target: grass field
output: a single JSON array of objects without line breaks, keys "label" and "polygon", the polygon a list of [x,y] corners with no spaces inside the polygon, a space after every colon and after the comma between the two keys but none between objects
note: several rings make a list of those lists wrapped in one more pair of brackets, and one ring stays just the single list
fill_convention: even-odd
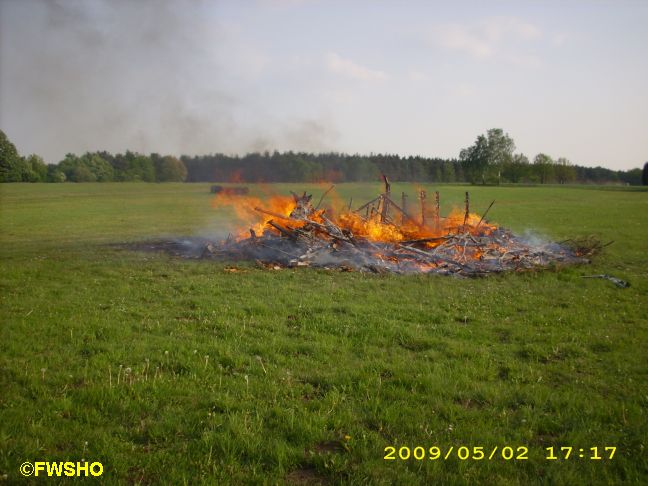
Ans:
[{"label": "grass field", "polygon": [[[489,219],[519,232],[530,231],[556,240],[591,234],[614,241],[590,266],[468,280],[443,277],[370,275],[307,269],[268,271],[247,263],[237,264],[238,272],[225,272],[225,263],[173,259],[163,255],[128,252],[110,244],[164,236],[210,235],[227,226],[228,215],[211,210],[208,184],[3,184],[0,188],[0,479],[21,484],[19,465],[25,461],[101,461],[104,466],[103,482],[131,484],[606,484],[648,483],[648,352],[648,192],[550,187],[470,187],[474,210],[481,213],[496,198]],[[361,202],[380,189],[380,185],[340,185],[339,194]],[[388,445],[406,455],[404,447],[425,447],[425,459],[383,460]],[[440,187],[444,208],[462,202],[465,185]],[[621,289],[602,279],[580,279],[580,275],[607,273],[631,282],[631,288]],[[575,448],[569,459],[547,460],[550,446],[562,458],[561,445]],[[278,185],[274,191],[310,189],[319,197],[321,186]],[[505,461],[500,454],[506,445],[527,459]],[[460,446],[470,447],[468,461],[456,457]],[[439,446],[442,458],[431,460],[429,448]],[[617,447],[611,460],[605,447]],[[591,460],[594,446],[602,460]]]}]

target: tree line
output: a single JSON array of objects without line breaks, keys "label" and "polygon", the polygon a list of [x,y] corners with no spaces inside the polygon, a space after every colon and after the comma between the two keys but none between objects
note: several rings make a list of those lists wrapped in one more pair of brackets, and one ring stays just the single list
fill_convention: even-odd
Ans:
[{"label": "tree line", "polygon": [[57,164],[46,164],[40,156],[34,154],[24,157],[20,155],[13,144],[9,141],[4,132],[0,131],[0,182],[102,182],[125,181],[162,182],[184,181],[187,176],[187,170],[182,161],[173,156],[164,156],[157,154],[144,155],[128,151],[123,154],[113,154],[106,152],[88,152],[82,155],[68,154]]},{"label": "tree line", "polygon": [[415,156],[403,157],[392,154],[353,155],[334,152],[325,153],[289,152],[253,152],[243,156],[219,154],[173,157],[153,153],[148,155],[128,151],[123,154],[112,154],[106,151],[90,152],[80,155],[68,154],[57,164],[46,164],[38,155],[20,156],[4,133],[0,130],[0,182],[94,182],[127,181],[161,182],[172,181],[203,182],[354,182],[375,181],[384,173],[394,181],[429,182],[468,182],[476,184],[525,183],[537,184],[556,183],[590,183],[601,184],[616,183],[640,185],[646,177],[647,168],[618,171],[600,167],[587,167],[575,165],[563,157],[554,158],[541,152],[530,160],[525,154],[515,153],[514,140],[500,129],[492,129],[478,136],[474,144],[460,151],[458,160]]},{"label": "tree line", "polygon": [[180,157],[187,168],[187,182],[320,182],[352,182],[375,181],[382,174],[386,174],[394,181],[427,182],[468,182],[476,184],[523,183],[535,184],[566,183],[623,184],[642,185],[642,172],[639,168],[626,171],[616,171],[601,167],[587,167],[575,165],[563,157],[555,158],[541,152],[531,160],[524,154],[516,154],[513,140],[500,129],[494,129],[478,137],[473,145],[461,151],[458,159],[446,159],[415,156],[404,157],[390,154],[353,155],[338,153],[273,152],[251,153],[244,156],[219,154]]}]

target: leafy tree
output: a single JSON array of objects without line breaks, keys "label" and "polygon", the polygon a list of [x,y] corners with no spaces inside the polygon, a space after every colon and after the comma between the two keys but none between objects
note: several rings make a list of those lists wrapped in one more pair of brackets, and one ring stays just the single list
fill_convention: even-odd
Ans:
[{"label": "leafy tree", "polygon": [[25,169],[23,175],[23,182],[42,182],[46,181],[47,175],[47,166],[40,156],[33,154],[24,159]]},{"label": "leafy tree", "polygon": [[172,156],[167,156],[155,159],[156,165],[155,169],[157,182],[181,182],[185,180],[187,176],[187,170],[183,162]]},{"label": "leafy tree", "polygon": [[379,178],[379,171],[375,165],[366,157],[356,156],[358,157],[351,157],[345,161],[346,168],[346,180],[362,182],[376,180]]},{"label": "leafy tree", "polygon": [[529,175],[529,159],[523,154],[514,154],[512,158],[503,162],[501,170],[501,174],[504,179],[510,182],[517,183],[521,181]]},{"label": "leafy tree", "polygon": [[80,159],[81,164],[87,168],[95,177],[98,182],[108,182],[113,180],[114,176],[114,170],[110,163],[102,158],[101,156],[95,153],[85,153]]},{"label": "leafy tree", "polygon": [[554,163],[552,158],[544,153],[539,153],[534,159],[534,171],[538,178],[540,183],[543,184],[550,182],[552,180],[554,172]]},{"label": "leafy tree", "polygon": [[469,181],[473,183],[480,181],[485,185],[487,178],[496,177],[499,182],[502,166],[509,162],[512,158],[515,147],[514,141],[500,129],[489,129],[485,135],[480,135],[473,146],[463,149],[460,153],[460,158],[464,172]]},{"label": "leafy tree", "polygon": [[451,162],[444,162],[443,165],[443,178],[444,182],[454,182],[456,181],[456,177],[455,164]]},{"label": "leafy tree", "polygon": [[618,179],[628,185],[642,185],[642,169],[637,168],[626,171],[618,171]]},{"label": "leafy tree", "polygon": [[58,165],[59,170],[65,174],[66,180],[74,182],[96,182],[94,181],[105,182],[112,181],[114,176],[114,170],[111,164],[96,153],[86,153],[80,157],[73,154],[66,154],[65,158]]},{"label": "leafy tree", "polygon": [[648,163],[647,161],[644,165],[642,173],[642,185],[648,185]]},{"label": "leafy tree", "polygon": [[[442,182],[443,180],[442,170],[440,165],[435,163],[433,181],[436,182]],[[418,179],[421,180],[423,179]]]},{"label": "leafy tree", "polygon": [[71,170],[68,179],[73,182],[96,182],[97,178],[95,174],[86,166],[82,164],[78,164]]},{"label": "leafy tree", "polygon": [[71,153],[65,155],[64,159],[59,162],[58,166],[59,170],[65,174],[67,180],[74,181],[73,177],[73,173],[76,168],[81,164],[79,157]]},{"label": "leafy tree", "polygon": [[501,171],[504,165],[510,163],[513,158],[513,153],[515,150],[515,144],[512,138],[505,134],[502,129],[491,129],[487,131],[488,149],[488,164],[493,170],[493,174],[497,172],[497,181],[500,182],[501,176]]},{"label": "leafy tree", "polygon": [[479,135],[474,145],[470,147],[461,150],[460,155],[460,159],[462,167],[468,181],[474,184],[480,181],[485,185],[485,178],[486,170],[488,167],[488,143],[487,138],[483,135]]},{"label": "leafy tree", "polygon": [[130,177],[128,173],[129,165],[128,152],[125,154],[118,154],[114,155],[107,153],[103,152],[99,152],[100,156],[110,163],[113,168],[115,181],[128,181]]},{"label": "leafy tree", "polygon": [[570,161],[565,158],[561,157],[556,162],[554,168],[554,173],[557,181],[561,184],[569,183],[574,181],[576,177],[576,173],[573,166]]},{"label": "leafy tree", "polygon": [[50,164],[47,168],[47,175],[46,180],[49,182],[53,182],[57,183],[66,181],[66,176],[64,172],[60,170],[58,166]]},{"label": "leafy tree", "polygon": [[22,182],[25,174],[27,167],[25,162],[19,155],[15,146],[8,138],[4,132],[0,129],[0,182]]},{"label": "leafy tree", "polygon": [[156,180],[155,168],[154,167],[153,162],[150,157],[138,154],[136,154],[129,160],[128,174],[128,180],[138,181],[153,182]]}]

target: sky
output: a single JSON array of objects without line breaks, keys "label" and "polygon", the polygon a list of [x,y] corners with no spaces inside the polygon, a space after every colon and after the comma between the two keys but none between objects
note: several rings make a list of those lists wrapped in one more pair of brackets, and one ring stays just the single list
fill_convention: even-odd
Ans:
[{"label": "sky", "polygon": [[452,158],[490,128],[501,128],[515,140],[517,150],[532,159],[540,151],[582,165],[628,170],[648,161],[648,1],[384,1],[251,0],[247,1],[151,0],[0,0],[0,126],[22,154],[37,153],[54,164],[67,154],[98,150],[197,155],[218,152],[234,154],[265,150],[397,154]]}]

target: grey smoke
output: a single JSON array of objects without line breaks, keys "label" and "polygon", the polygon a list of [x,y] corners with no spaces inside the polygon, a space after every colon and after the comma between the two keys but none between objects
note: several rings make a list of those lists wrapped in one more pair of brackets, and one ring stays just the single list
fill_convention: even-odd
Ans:
[{"label": "grey smoke", "polygon": [[254,89],[254,80],[244,66],[246,51],[237,50],[240,44],[229,27],[218,23],[218,15],[204,16],[204,9],[218,7],[212,2],[181,0],[0,0],[0,126],[16,144],[20,151],[40,153],[49,162],[57,162],[67,153],[97,150],[198,154],[215,152],[240,153],[261,148],[265,149],[326,150],[337,137],[336,131],[317,117],[304,120],[276,120],[269,113],[257,120],[252,119],[257,108],[249,100],[248,91]]}]

